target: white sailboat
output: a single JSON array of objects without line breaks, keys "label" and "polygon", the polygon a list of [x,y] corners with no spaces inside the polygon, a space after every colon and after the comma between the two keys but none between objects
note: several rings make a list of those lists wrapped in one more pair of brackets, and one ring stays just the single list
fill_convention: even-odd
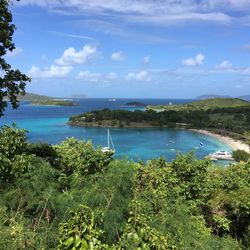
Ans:
[{"label": "white sailboat", "polygon": [[103,153],[109,152],[110,153],[115,153],[115,149],[114,146],[110,132],[109,128],[107,131],[108,142],[108,146],[107,147],[103,147],[102,150]]}]

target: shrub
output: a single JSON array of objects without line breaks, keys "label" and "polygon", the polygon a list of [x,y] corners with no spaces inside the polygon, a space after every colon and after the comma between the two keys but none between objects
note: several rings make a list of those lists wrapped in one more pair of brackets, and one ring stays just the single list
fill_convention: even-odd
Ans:
[{"label": "shrub", "polygon": [[233,157],[235,161],[240,162],[240,161],[247,162],[250,158],[250,154],[243,150],[237,150],[233,152]]}]

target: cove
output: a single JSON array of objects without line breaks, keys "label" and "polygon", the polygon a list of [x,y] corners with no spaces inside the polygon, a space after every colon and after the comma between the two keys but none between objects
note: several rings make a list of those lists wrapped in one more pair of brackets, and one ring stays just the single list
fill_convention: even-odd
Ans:
[{"label": "cove", "polygon": [[[73,137],[80,139],[91,140],[95,147],[102,146],[106,146],[107,142],[107,128],[94,128],[72,127],[67,125],[68,117],[72,115],[77,114],[96,109],[108,108],[113,109],[130,109],[123,105],[132,99],[122,99],[115,102],[110,102],[106,99],[87,99],[85,100],[79,100],[79,106],[75,107],[57,107],[33,106],[23,102],[19,109],[15,110],[8,108],[4,117],[0,118],[0,125],[16,123],[18,127],[27,129],[28,133],[28,140],[31,142],[46,142],[54,144],[59,143],[69,137]],[[111,128],[110,130],[116,151],[115,158],[121,158],[126,157],[133,160],[146,160],[162,156],[169,160],[175,159],[176,153],[184,154],[191,151],[195,152],[196,157],[203,158],[211,152],[218,150],[222,150],[233,151],[229,146],[212,137],[192,131],[182,129],[158,128]],[[170,100],[148,99],[138,101],[148,104],[160,104],[169,103]],[[171,100],[172,102],[181,103],[189,102],[187,100]],[[204,146],[200,146],[201,141]]]}]

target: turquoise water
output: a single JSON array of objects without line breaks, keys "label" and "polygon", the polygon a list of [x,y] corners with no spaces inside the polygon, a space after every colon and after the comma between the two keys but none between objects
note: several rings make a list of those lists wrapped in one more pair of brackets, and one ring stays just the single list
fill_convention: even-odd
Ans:
[{"label": "turquoise water", "polygon": [[[9,108],[4,117],[0,118],[0,125],[6,124],[10,125],[14,122],[20,127],[28,130],[28,140],[34,142],[42,141],[40,142],[58,143],[64,140],[68,137],[74,137],[80,139],[91,140],[95,146],[107,146],[107,129],[103,128],[87,128],[71,127],[66,124],[70,115],[82,113],[90,110],[103,108],[107,107],[113,109],[130,109],[124,105],[131,99],[122,99],[115,102],[110,102],[106,99],[88,99],[84,100],[78,100],[80,105],[77,107],[57,107],[33,106],[26,103],[22,104],[20,108],[14,111]],[[116,151],[115,157],[128,157],[134,160],[146,160],[157,157],[162,156],[169,160],[175,158],[177,152],[182,153],[187,153],[194,150],[197,157],[202,158],[210,153],[220,149],[231,151],[232,149],[228,146],[214,138],[191,131],[180,129],[164,129],[148,128],[144,129],[120,128],[112,128],[110,130]],[[169,103],[169,100],[146,100],[138,100],[147,104],[162,104]],[[172,103],[183,103],[188,102],[188,100],[171,100]],[[199,146],[201,142],[205,145],[202,147]]]}]

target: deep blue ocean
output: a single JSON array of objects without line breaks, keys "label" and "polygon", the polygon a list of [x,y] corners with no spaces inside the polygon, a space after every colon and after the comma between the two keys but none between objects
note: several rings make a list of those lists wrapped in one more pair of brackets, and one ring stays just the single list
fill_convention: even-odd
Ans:
[{"label": "deep blue ocean", "polygon": [[[173,104],[181,104],[190,102],[194,100],[172,99],[117,99],[115,102],[108,99],[88,99],[75,99],[79,106],[68,107],[52,106],[36,106],[32,105],[27,102],[23,102],[17,110],[14,110],[10,107],[7,108],[4,116],[0,118],[0,125],[10,125],[15,122],[19,127],[27,129],[28,133],[28,140],[32,142],[46,142],[54,144],[59,143],[69,137],[74,137],[80,139],[91,140],[95,146],[107,146],[107,129],[103,128],[87,128],[71,127],[67,125],[68,118],[73,115],[83,113],[87,111],[103,109],[104,108],[134,110],[133,108],[126,106],[126,102],[137,101],[149,105],[169,104],[170,101]],[[168,160],[175,158],[177,152],[185,154],[193,150],[198,158],[203,158],[211,152],[222,149],[232,151],[230,147],[211,137],[194,132],[182,129],[165,129],[147,128],[143,129],[121,128],[111,128],[110,130],[116,151],[115,158],[126,157],[135,160],[146,160],[157,157],[163,156]],[[201,141],[204,146],[200,146]]]}]

